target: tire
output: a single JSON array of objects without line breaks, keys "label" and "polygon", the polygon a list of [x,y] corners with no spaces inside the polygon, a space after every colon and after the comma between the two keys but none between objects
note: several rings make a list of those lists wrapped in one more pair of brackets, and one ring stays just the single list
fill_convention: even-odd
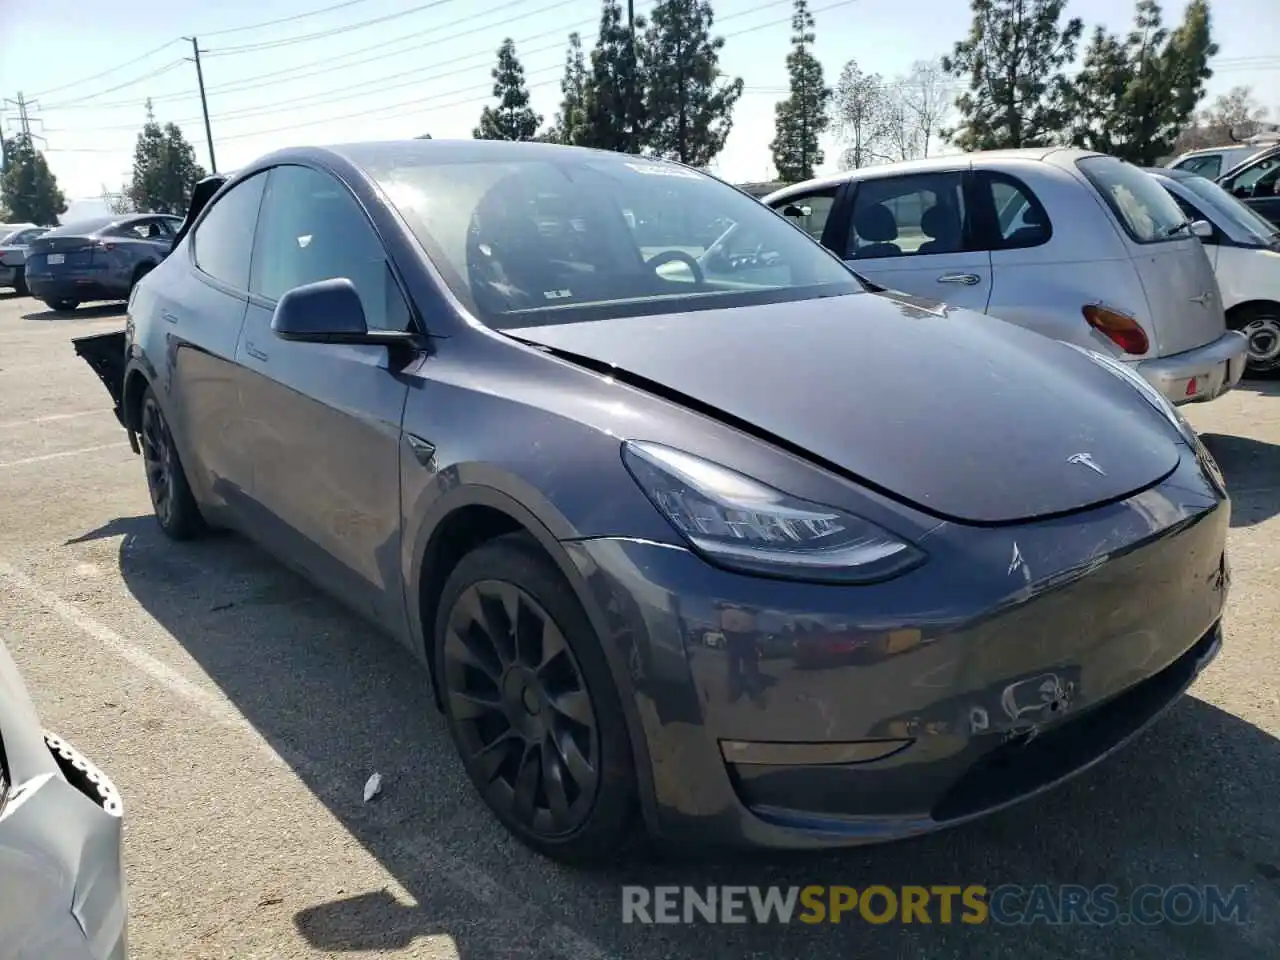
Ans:
[{"label": "tire", "polygon": [[1230,319],[1229,326],[1246,334],[1250,338],[1246,375],[1255,378],[1280,378],[1280,304],[1265,304],[1246,308],[1235,313]]},{"label": "tire", "polygon": [[27,296],[29,292],[25,279],[25,272],[23,267],[17,269],[13,285],[16,296]]},{"label": "tire", "polygon": [[79,301],[71,299],[47,299],[43,301],[51,310],[58,312],[73,312],[79,305]]},{"label": "tire", "polygon": [[203,533],[206,529],[183,469],[166,419],[150,386],[144,389],[140,413],[141,443],[148,488],[157,521],[166,535],[177,541],[189,540]]},{"label": "tire", "polygon": [[[563,575],[527,533],[500,536],[463,557],[447,580],[438,606],[433,635],[435,672],[449,729],[469,778],[495,817],[522,843],[550,859],[577,866],[616,860],[638,833],[636,774],[622,709],[599,639]],[[510,610],[517,610],[513,627]]]}]

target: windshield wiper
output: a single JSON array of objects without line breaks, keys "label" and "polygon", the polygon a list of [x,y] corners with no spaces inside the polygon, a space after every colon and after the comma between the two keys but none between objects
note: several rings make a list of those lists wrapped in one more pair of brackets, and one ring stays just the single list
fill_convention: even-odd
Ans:
[{"label": "windshield wiper", "polygon": [[1193,221],[1189,219],[1181,222],[1170,227],[1165,230],[1165,236],[1170,237],[1175,235],[1184,230],[1188,230],[1193,222]]}]

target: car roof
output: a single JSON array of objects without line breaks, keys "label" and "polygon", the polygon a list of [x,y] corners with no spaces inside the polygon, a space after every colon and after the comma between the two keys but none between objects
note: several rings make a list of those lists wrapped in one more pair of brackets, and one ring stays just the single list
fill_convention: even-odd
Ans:
[{"label": "car roof", "polygon": [[954,169],[958,166],[976,166],[1003,161],[1050,161],[1065,167],[1080,158],[1103,155],[1093,151],[1068,147],[1046,146],[945,154],[927,158],[876,165],[829,174],[779,189],[762,199],[770,201],[804,190],[838,185],[851,180],[904,175]]}]

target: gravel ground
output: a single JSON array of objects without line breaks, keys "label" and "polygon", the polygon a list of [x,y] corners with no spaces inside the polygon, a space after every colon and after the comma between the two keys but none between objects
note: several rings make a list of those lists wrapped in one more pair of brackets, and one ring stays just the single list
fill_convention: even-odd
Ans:
[{"label": "gravel ground", "polygon": [[[1280,589],[1280,389],[1250,385],[1189,415],[1219,458],[1236,500],[1231,545],[1234,575],[1224,652],[1183,701],[1136,744],[1063,788],[967,828],[888,847],[814,856],[646,856],[606,872],[576,873],[543,862],[506,838],[474,799],[427,692],[425,673],[398,647],[355,620],[243,541],[226,535],[183,546],[165,541],[151,518],[141,467],[111,415],[104,390],[69,345],[70,337],[121,326],[116,308],[84,308],[73,317],[54,317],[33,300],[0,294],[0,633],[22,669],[47,725],[74,742],[110,774],[125,796],[132,953],[135,958],[285,958],[343,956],[449,958],[549,957],[976,958],[1280,958],[1280,659],[1275,655]],[[1146,883],[1248,886],[1249,924],[1112,927],[913,925],[634,926],[621,924],[621,884],[663,884],[1115,884],[1124,894]],[[361,788],[375,770],[383,776],[383,795],[365,805]]]}]

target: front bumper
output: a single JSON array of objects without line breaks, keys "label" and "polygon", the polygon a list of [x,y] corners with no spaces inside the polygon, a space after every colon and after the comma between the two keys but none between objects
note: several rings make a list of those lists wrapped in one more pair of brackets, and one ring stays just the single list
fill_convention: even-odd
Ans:
[{"label": "front bumper", "polygon": [[1139,361],[1136,365],[1138,372],[1171,402],[1178,405],[1215,399],[1236,386],[1244,373],[1248,356],[1248,339],[1241,332],[1228,330],[1217,340],[1199,347],[1168,357]]},{"label": "front bumper", "polygon": [[0,643],[0,754],[10,786],[0,811],[0,956],[8,960],[125,960],[127,952],[127,905],[121,846],[123,806],[118,791],[101,771],[63,740],[42,730],[10,656]]},{"label": "front bumper", "polygon": [[911,836],[963,822],[1038,793],[1096,763],[1141,730],[1172,703],[1217,652],[1229,577],[1224,550],[1230,507],[1188,457],[1166,481],[1128,500],[1071,517],[1008,528],[937,527],[922,541],[931,562],[895,581],[866,587],[813,586],[739,576],[715,569],[682,548],[618,538],[566,543],[628,671],[653,791],[648,810],[653,831],[677,842],[705,840],[773,847],[848,845]]}]

